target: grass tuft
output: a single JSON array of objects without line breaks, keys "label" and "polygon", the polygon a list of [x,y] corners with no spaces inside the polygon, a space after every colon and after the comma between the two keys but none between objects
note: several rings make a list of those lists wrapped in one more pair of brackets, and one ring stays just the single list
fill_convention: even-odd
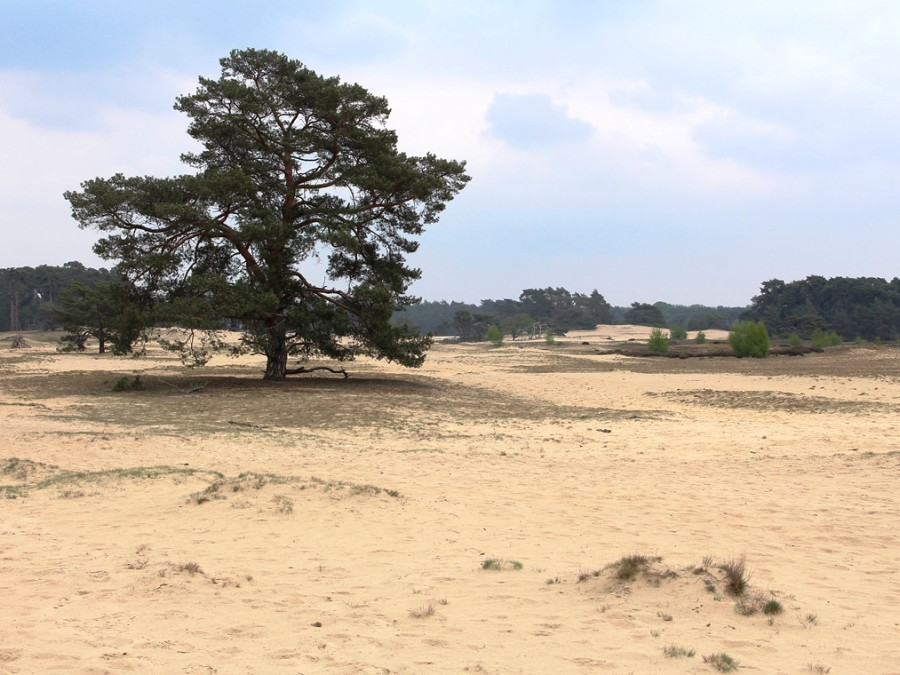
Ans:
[{"label": "grass tuft", "polygon": [[661,561],[662,557],[650,557],[636,554],[622,557],[619,561],[612,563],[609,567],[613,569],[615,578],[622,581],[630,581],[636,578],[638,574],[646,570],[651,563]]},{"label": "grass tuft", "polygon": [[737,661],[725,653],[716,653],[704,656],[703,657],[703,662],[711,665],[717,670],[721,672],[729,672],[735,670],[739,667],[739,661]]},{"label": "grass tuft", "polygon": [[515,570],[521,570],[524,566],[520,561],[494,558],[486,558],[481,565],[482,569],[487,570],[492,570],[497,571],[510,569]]},{"label": "grass tuft", "polygon": [[740,597],[747,591],[749,578],[746,569],[745,559],[742,557],[719,564],[719,568],[725,573],[725,587],[727,592],[734,596]]},{"label": "grass tuft", "polygon": [[664,655],[668,658],[682,658],[686,657],[689,658],[693,657],[696,653],[694,649],[687,649],[681,646],[675,645],[670,645],[663,648]]},{"label": "grass tuft", "polygon": [[420,608],[409,611],[409,615],[413,618],[426,618],[434,615],[436,611],[434,605],[429,603],[429,604]]},{"label": "grass tuft", "polygon": [[182,563],[176,566],[176,571],[181,572],[185,572],[193,576],[195,574],[202,574],[202,570],[199,564],[195,562],[189,562],[185,563]]}]

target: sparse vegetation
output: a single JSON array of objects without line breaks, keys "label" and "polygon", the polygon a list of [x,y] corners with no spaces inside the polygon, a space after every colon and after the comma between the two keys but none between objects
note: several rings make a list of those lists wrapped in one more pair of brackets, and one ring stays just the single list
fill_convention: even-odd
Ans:
[{"label": "sparse vegetation", "polygon": [[411,610],[409,611],[409,615],[413,618],[421,619],[422,618],[426,618],[434,615],[436,611],[434,605],[429,603],[429,604],[417,609]]},{"label": "sparse vegetation", "polygon": [[121,377],[120,379],[116,381],[112,388],[112,392],[122,392],[142,390],[145,388],[140,375],[135,375],[131,380],[126,376]]},{"label": "sparse vegetation", "polygon": [[748,584],[748,578],[746,568],[745,559],[742,557],[719,564],[719,568],[725,573],[725,588],[728,593],[734,596],[741,596],[746,592]]},{"label": "sparse vegetation", "polygon": [[725,653],[721,652],[703,656],[703,662],[711,665],[717,670],[721,672],[729,672],[735,670],[739,667],[739,662],[734,659]]},{"label": "sparse vegetation", "polygon": [[196,574],[202,574],[202,570],[200,566],[197,562],[187,562],[176,565],[175,569],[179,572],[184,572],[192,576]]},{"label": "sparse vegetation", "polygon": [[763,614],[768,616],[772,616],[782,614],[784,610],[782,605],[777,599],[772,599],[765,603],[762,610]]},{"label": "sparse vegetation", "polygon": [[619,580],[624,581],[631,581],[641,572],[646,570],[651,563],[661,561],[662,557],[650,557],[642,555],[630,555],[623,557],[618,561],[609,565],[614,571],[614,577]]},{"label": "sparse vegetation", "polygon": [[523,569],[523,564],[517,560],[513,560],[493,558],[486,558],[481,565],[482,569],[489,570],[519,570]]},{"label": "sparse vegetation", "polygon": [[672,644],[663,648],[664,655],[668,658],[692,658],[696,653],[694,649],[688,649],[684,647]]}]

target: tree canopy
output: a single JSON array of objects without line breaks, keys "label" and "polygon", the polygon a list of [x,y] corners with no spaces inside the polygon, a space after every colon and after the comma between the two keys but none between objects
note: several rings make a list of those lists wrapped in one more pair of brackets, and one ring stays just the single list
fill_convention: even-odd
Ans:
[{"label": "tree canopy", "polygon": [[80,226],[94,228],[106,235],[94,247],[102,258],[117,261],[116,272],[156,301],[158,319],[193,330],[220,329],[224,317],[244,327],[243,350],[267,355],[265,379],[278,380],[303,368],[288,369],[288,357],[350,359],[363,354],[414,366],[420,365],[431,340],[390,322],[392,314],[417,301],[407,291],[421,271],[408,266],[404,257],[418,249],[415,240],[469,181],[464,162],[442,159],[432,154],[409,156],[397,149],[397,134],[385,126],[390,113],[387,101],[354,84],[320,76],[300,63],[274,51],[247,49],[222,58],[219,79],[200,78],[197,92],[177,98],[175,108],[190,117],[188,132],[202,147],[180,158],[196,172],[173,177],[115,177],[93,179],[65,195]]},{"label": "tree canopy", "polygon": [[140,337],[145,321],[141,314],[141,303],[135,298],[129,297],[129,287],[108,281],[100,281],[91,286],[77,282],[61,291],[59,303],[52,307],[54,318],[67,333],[60,340],[60,351],[84,351],[88,337],[95,337],[98,343],[98,353],[106,353],[107,342],[111,344],[114,355],[132,352],[134,343]]},{"label": "tree canopy", "polygon": [[88,268],[76,261],[70,261],[61,266],[40,265],[35,267],[0,268],[0,332],[15,331],[46,330],[60,327],[53,310],[60,304],[62,292],[77,283],[93,286],[99,282],[115,281],[116,277],[109,270]]},{"label": "tree canopy", "polygon": [[816,331],[832,330],[845,340],[851,340],[858,336],[870,340],[877,338],[893,339],[900,336],[900,279],[856,278],[810,276],[803,280],[787,282],[776,278],[762,283],[759,295],[755,296],[746,317],[764,322],[770,333],[786,337],[792,333],[809,339]]}]

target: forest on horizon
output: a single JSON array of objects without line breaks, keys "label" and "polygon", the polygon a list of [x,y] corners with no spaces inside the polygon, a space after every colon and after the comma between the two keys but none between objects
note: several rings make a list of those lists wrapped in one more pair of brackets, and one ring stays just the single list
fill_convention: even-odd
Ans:
[{"label": "forest on horizon", "polygon": [[[788,282],[776,279],[763,282],[758,295],[746,306],[736,307],[673,304],[661,301],[652,304],[635,302],[629,307],[611,306],[596,289],[587,294],[554,287],[523,290],[517,299],[484,299],[478,305],[451,300],[425,301],[394,314],[394,321],[418,329],[422,334],[455,335],[462,340],[482,340],[492,324],[511,337],[548,332],[564,333],[569,330],[590,329],[599,324],[628,323],[666,328],[679,327],[689,331],[730,328],[739,320],[763,321],[771,335],[785,337],[792,333],[808,337],[818,330],[834,331],[846,341],[856,338],[896,340],[900,335],[900,279],[860,278],[810,276],[803,280]],[[61,266],[0,268],[0,332],[61,329],[60,309],[76,285],[96,287],[98,283],[116,283],[120,280],[114,272],[104,268],[93,269],[73,260]]]}]

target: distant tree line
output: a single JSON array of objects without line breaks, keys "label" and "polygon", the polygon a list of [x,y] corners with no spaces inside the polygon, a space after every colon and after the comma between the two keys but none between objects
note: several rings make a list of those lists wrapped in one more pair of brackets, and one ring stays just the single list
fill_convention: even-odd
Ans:
[{"label": "distant tree line", "polygon": [[54,313],[61,305],[64,293],[76,284],[94,287],[98,282],[115,282],[115,275],[107,269],[91,269],[76,261],[72,261],[60,266],[17,267],[0,269],[0,331],[5,332],[15,331],[50,330],[62,328]]},{"label": "distant tree line", "polygon": [[859,337],[870,341],[878,339],[897,339],[900,334],[900,278],[893,278],[890,282],[880,278],[858,278],[810,276],[803,280],[790,282],[774,279],[762,283],[760,294],[753,298],[751,306],[745,313],[745,318],[764,322],[771,335],[785,337],[796,334],[802,338],[809,338],[818,331],[833,331],[846,341]]},{"label": "distant tree line", "polygon": [[456,335],[463,341],[483,341],[490,326],[495,325],[505,334],[514,338],[539,333],[563,333],[567,331],[592,329],[599,324],[629,323],[659,327],[681,326],[688,330],[727,329],[738,320],[747,307],[710,307],[701,305],[683,306],[659,302],[652,304],[635,302],[629,307],[612,307],[596,289],[589,294],[573,293],[563,288],[524,289],[518,299],[484,300],[478,305],[448,301],[424,302],[395,315],[395,321],[404,322],[422,332],[440,335]]},{"label": "distant tree line", "polygon": [[[833,331],[843,339],[890,340],[900,338],[900,279],[856,278],[810,276],[801,281],[785,282],[776,278],[765,282],[748,307],[632,303],[630,307],[612,307],[597,290],[584,294],[553,287],[523,290],[518,299],[483,300],[478,305],[453,301],[423,302],[393,316],[394,324],[405,324],[423,334],[456,335],[464,341],[484,341],[491,326],[496,326],[503,334],[515,338],[590,329],[599,324],[628,323],[671,329],[676,326],[691,331],[714,329],[730,330],[738,320],[763,321],[770,335],[785,338],[795,334],[807,340],[817,333]],[[144,327],[172,324],[164,307],[154,307],[151,299],[138,296],[115,272],[102,268],[93,270],[74,260],[61,266],[20,267],[0,269],[0,332],[42,330],[63,330],[62,347],[81,350],[89,336],[118,353],[128,352]],[[221,317],[217,322],[223,329],[237,329],[233,322]]]}]

